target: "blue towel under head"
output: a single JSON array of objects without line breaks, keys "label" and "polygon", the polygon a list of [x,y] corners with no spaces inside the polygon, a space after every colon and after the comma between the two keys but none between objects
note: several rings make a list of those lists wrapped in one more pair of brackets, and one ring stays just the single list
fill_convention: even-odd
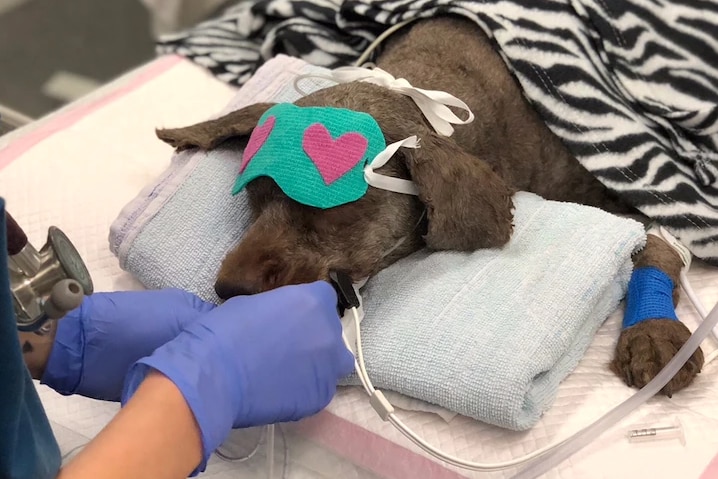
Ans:
[{"label": "blue towel under head", "polygon": [[[377,387],[395,391],[501,427],[517,430],[530,429],[553,402],[560,383],[581,359],[598,328],[624,297],[632,269],[631,254],[646,242],[642,224],[589,207],[548,201],[527,192],[515,194],[515,232],[507,247],[467,253],[422,251],[398,262],[370,280],[362,291],[366,314],[361,327],[367,369]],[[223,257],[239,240],[251,221],[245,195],[231,196],[242,152],[227,146],[210,152],[186,151],[175,155],[169,169],[127,205],[111,228],[110,243],[122,266],[149,288],[181,287],[216,302],[213,283]],[[227,110],[260,101],[295,101],[299,96],[291,84],[297,74],[326,71],[280,55],[266,63],[239,92]],[[307,80],[301,88],[311,91],[332,84],[321,80]],[[345,384],[357,384],[353,376]]]}]

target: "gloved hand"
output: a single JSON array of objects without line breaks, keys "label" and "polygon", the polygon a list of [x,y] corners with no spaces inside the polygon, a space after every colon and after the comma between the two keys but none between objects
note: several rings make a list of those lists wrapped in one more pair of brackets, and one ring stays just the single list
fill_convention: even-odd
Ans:
[{"label": "gloved hand", "polygon": [[298,420],[316,413],[325,408],[335,393],[338,380],[352,372],[354,363],[353,356],[341,340],[342,328],[337,312],[337,295],[326,281],[286,287],[255,295],[235,297],[188,325],[179,336],[133,366],[128,374],[122,398],[123,405],[129,400],[147,374],[154,369],[165,375],[179,388],[193,413],[201,431],[204,459],[194,474],[203,471],[209,456],[226,439],[232,427],[239,428]]},{"label": "gloved hand", "polygon": [[85,298],[82,305],[59,321],[53,347],[41,381],[63,395],[78,394],[97,399],[119,401],[126,374],[132,364],[141,358],[151,354],[156,348],[175,338],[187,324],[216,307],[212,304],[205,302],[195,295],[178,289],[101,293],[97,293]]}]

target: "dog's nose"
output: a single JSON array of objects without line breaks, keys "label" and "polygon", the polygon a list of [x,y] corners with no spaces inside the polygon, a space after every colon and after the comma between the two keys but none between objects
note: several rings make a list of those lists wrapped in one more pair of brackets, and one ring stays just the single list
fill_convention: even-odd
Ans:
[{"label": "dog's nose", "polygon": [[220,280],[215,283],[215,291],[219,298],[223,300],[226,300],[236,296],[258,294],[261,290],[259,284],[249,281],[226,281]]}]

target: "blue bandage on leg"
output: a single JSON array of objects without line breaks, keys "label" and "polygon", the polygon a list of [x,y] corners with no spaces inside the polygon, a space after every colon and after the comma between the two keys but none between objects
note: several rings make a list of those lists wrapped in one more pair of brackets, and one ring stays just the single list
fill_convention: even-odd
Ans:
[{"label": "blue bandage on leg", "polygon": [[623,320],[623,329],[629,328],[640,322],[652,319],[665,319],[678,320],[673,303],[673,295],[674,283],[668,275],[656,267],[644,267],[634,270],[628,286],[626,301],[626,307]]}]

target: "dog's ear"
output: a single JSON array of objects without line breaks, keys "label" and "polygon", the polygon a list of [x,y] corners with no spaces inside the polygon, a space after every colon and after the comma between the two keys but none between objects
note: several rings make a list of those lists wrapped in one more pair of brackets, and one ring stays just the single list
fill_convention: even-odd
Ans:
[{"label": "dog's ear", "polygon": [[261,116],[274,104],[270,103],[259,103],[251,105],[218,118],[193,125],[188,127],[172,129],[157,129],[156,134],[158,138],[179,150],[197,147],[207,150],[213,149],[225,141],[234,138],[248,136],[256,126]]},{"label": "dog's ear", "polygon": [[491,168],[487,163],[463,150],[452,139],[440,136],[433,132],[421,137],[420,149],[404,149],[407,166],[419,192],[419,198],[427,206],[428,222],[428,232],[425,240],[428,247],[437,250],[472,251],[481,248],[501,247],[508,242],[513,230],[512,197],[514,192]]}]

